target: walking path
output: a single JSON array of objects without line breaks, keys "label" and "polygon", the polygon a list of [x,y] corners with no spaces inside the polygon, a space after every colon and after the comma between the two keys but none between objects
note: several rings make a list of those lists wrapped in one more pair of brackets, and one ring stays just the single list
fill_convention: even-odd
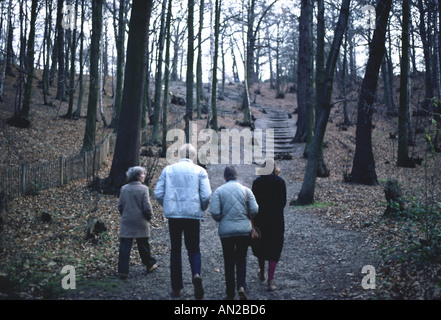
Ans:
[{"label": "walking path", "polygon": [[[301,209],[287,205],[285,209],[285,238],[284,247],[276,270],[274,282],[277,287],[275,291],[269,292],[265,283],[259,281],[257,275],[257,260],[249,249],[247,269],[247,294],[250,299],[256,300],[367,299],[374,298],[375,291],[363,289],[361,285],[363,277],[362,268],[366,265],[376,265],[376,259],[370,244],[360,233],[341,229],[327,224],[306,209]],[[184,287],[181,298],[171,298],[170,291],[169,250],[161,250],[164,254],[156,256],[159,268],[150,274],[146,274],[144,266],[139,263],[135,266],[131,266],[129,278],[123,281],[114,276],[109,279],[113,284],[100,291],[96,286],[90,289],[77,290],[72,297],[76,299],[103,299],[190,300],[194,299],[189,265],[185,249],[183,249],[183,267]],[[205,291],[205,300],[217,300],[225,298],[224,264],[220,240],[217,233],[217,224],[211,217],[207,209],[201,224],[202,279]],[[281,177],[291,170],[300,170],[295,166],[302,161],[303,144],[293,144],[290,140],[294,133],[292,122],[286,115],[268,108],[266,117],[255,122],[257,128],[278,128],[276,152],[289,152],[295,161],[278,161],[281,170]],[[208,166],[207,170],[213,191],[224,183],[223,172],[225,165],[217,164]],[[153,247],[167,248],[169,244],[169,236],[167,227],[152,230],[151,241]],[[255,165],[238,164],[239,180],[246,186],[250,188],[255,177]],[[301,184],[287,181],[288,202],[299,192]]]}]

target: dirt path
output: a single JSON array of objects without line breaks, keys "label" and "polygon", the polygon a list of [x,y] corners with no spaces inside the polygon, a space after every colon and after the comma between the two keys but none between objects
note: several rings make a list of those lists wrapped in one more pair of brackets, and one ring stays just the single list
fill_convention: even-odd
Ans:
[{"label": "dirt path", "polygon": [[[284,248],[275,275],[276,291],[268,292],[265,283],[261,283],[257,278],[257,259],[248,250],[247,279],[247,293],[250,299],[257,300],[309,300],[320,299],[324,300],[345,299],[370,299],[375,297],[375,291],[363,289],[361,285],[363,277],[362,268],[366,265],[376,265],[376,259],[369,242],[360,233],[344,230],[325,223],[306,209],[301,209],[287,205],[285,209],[285,223],[286,227]],[[172,300],[194,300],[188,259],[184,248],[182,257],[183,265],[184,288],[181,297],[177,299],[170,296],[169,252],[156,256],[159,268],[149,275],[138,259],[130,268],[129,278],[123,281],[113,275],[103,282],[85,283],[68,296],[73,299]],[[217,232],[217,224],[206,210],[201,226],[202,275],[205,292],[204,300],[217,300],[225,298],[225,287],[221,244]],[[213,191],[224,183],[223,176],[224,164],[210,165],[207,169]],[[278,162],[282,170],[281,177],[287,172],[299,169],[292,166],[301,161],[303,145],[296,145],[292,153],[295,161],[286,161],[282,160]],[[242,165],[237,165],[239,173],[239,180],[250,188],[255,177],[255,165]],[[163,248],[169,247],[168,228],[152,229],[152,245]],[[288,202],[300,189],[300,183],[287,183]],[[268,124],[264,122],[259,124],[263,128]]]}]

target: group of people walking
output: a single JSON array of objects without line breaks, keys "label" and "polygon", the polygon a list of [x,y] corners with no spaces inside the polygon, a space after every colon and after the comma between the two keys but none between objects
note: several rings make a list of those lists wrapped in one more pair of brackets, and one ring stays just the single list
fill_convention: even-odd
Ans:
[{"label": "group of people walking", "polygon": [[[273,282],[275,270],[282,252],[284,237],[284,216],[283,211],[286,204],[286,182],[279,176],[280,170],[275,162],[264,163],[264,167],[273,166],[272,174],[260,174],[253,182],[251,190],[238,182],[238,173],[235,166],[227,166],[224,171],[225,183],[212,193],[207,171],[193,162],[197,157],[196,150],[191,144],[184,144],[179,151],[180,161],[164,168],[158,180],[154,193],[155,198],[163,208],[165,218],[167,218],[170,238],[170,269],[172,296],[179,297],[183,288],[181,249],[183,237],[190,264],[195,299],[202,299],[204,295],[201,273],[200,224],[204,211],[208,209],[214,220],[218,222],[218,232],[221,242],[224,261],[226,292],[226,299],[234,299],[236,292],[241,300],[247,299],[246,288],[246,263],[252,225],[249,214],[251,214],[255,226],[261,231],[262,240],[259,246],[251,246],[253,254],[258,258],[259,267],[257,275],[262,282],[266,280],[270,291],[277,289]],[[145,169],[141,167],[132,167],[127,172],[129,183],[121,188],[118,206],[121,217],[118,271],[122,279],[128,276],[130,252],[134,238],[142,261],[147,268],[147,272],[151,272],[157,268],[156,259],[152,256],[149,242],[150,234],[149,223],[152,218],[152,210],[148,188],[143,184],[145,177]],[[268,261],[267,280],[264,265]]]}]

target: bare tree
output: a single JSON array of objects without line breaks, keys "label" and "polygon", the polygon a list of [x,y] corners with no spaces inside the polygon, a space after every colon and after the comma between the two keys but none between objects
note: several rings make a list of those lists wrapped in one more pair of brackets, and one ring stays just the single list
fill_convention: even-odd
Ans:
[{"label": "bare tree", "polygon": [[81,152],[92,151],[95,145],[96,123],[98,97],[99,83],[99,67],[100,47],[100,43],[102,27],[102,14],[103,0],[92,0],[92,32],[90,48],[90,63],[89,72],[90,76],[89,91],[87,113],[86,125],[82,149]]},{"label": "bare tree", "polygon": [[189,130],[190,122],[193,118],[193,96],[194,78],[193,80],[194,73],[193,69],[194,63],[194,6],[194,0],[188,0],[188,25],[187,62],[186,85],[186,109],[184,119],[185,117],[185,129],[186,141],[189,141],[190,134]]},{"label": "bare tree", "polygon": [[325,74],[325,87],[324,85],[323,90],[320,112],[314,131],[314,136],[308,156],[308,161],[301,189],[296,200],[292,200],[290,204],[302,205],[314,203],[314,196],[317,168],[318,160],[330,113],[331,105],[331,97],[334,72],[340,48],[346,27],[349,15],[350,0],[343,0],[341,6],[338,22],[334,34],[333,42],[327,59]]},{"label": "bare tree", "polygon": [[60,100],[66,100],[65,85],[65,76],[64,53],[64,28],[62,27],[63,11],[64,0],[58,0],[57,5],[57,17],[56,21],[57,35],[57,49],[58,71],[58,82],[56,98]]},{"label": "bare tree", "polygon": [[139,158],[142,102],[145,77],[145,58],[146,46],[145,46],[152,7],[152,0],[134,0],[132,6],[127,47],[127,61],[125,69],[122,104],[114,155],[110,172],[108,177],[106,178],[104,192],[108,193],[117,194],[122,186],[126,182],[126,178],[125,174],[128,168],[139,164]]},{"label": "bare tree", "polygon": [[313,6],[312,0],[301,0],[301,13],[299,21],[299,42],[298,65],[298,79],[297,106],[298,104],[297,113],[298,116],[296,134],[294,138],[294,142],[305,142],[307,135],[308,111],[311,107],[312,97],[312,88],[311,84],[312,70],[312,35],[311,31]]},{"label": "bare tree", "polygon": [[376,26],[370,47],[369,57],[366,67],[365,75],[363,80],[358,103],[357,123],[356,134],[356,147],[350,180],[351,182],[369,185],[376,185],[378,184],[372,147],[372,123],[373,109],[372,107],[376,90],[379,70],[385,53],[385,38],[390,10],[392,5],[392,0],[378,0],[376,10]]},{"label": "bare tree", "polygon": [[409,0],[403,0],[402,5],[402,35],[401,39],[402,43],[402,47],[400,81],[400,99],[398,123],[398,143],[397,166],[405,167],[409,166],[408,145],[408,120],[407,116],[409,104],[409,90],[408,86],[409,78],[409,33],[410,11],[410,7]]}]

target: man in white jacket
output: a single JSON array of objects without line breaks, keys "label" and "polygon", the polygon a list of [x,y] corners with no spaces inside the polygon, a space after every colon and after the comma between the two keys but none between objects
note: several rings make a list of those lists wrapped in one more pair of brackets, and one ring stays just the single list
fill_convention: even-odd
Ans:
[{"label": "man in white jacket", "polygon": [[168,166],[164,168],[159,178],[154,192],[154,196],[164,209],[164,216],[168,219],[171,245],[170,265],[172,293],[173,297],[179,297],[183,287],[182,274],[181,254],[182,234],[184,234],[184,241],[188,255],[192,272],[195,298],[198,299],[203,299],[204,292],[200,275],[201,271],[200,234],[200,221],[203,217],[203,213],[208,207],[211,195],[211,188],[206,170],[192,162],[196,159],[196,149],[190,144],[184,144],[179,150],[180,160],[176,163]]}]

